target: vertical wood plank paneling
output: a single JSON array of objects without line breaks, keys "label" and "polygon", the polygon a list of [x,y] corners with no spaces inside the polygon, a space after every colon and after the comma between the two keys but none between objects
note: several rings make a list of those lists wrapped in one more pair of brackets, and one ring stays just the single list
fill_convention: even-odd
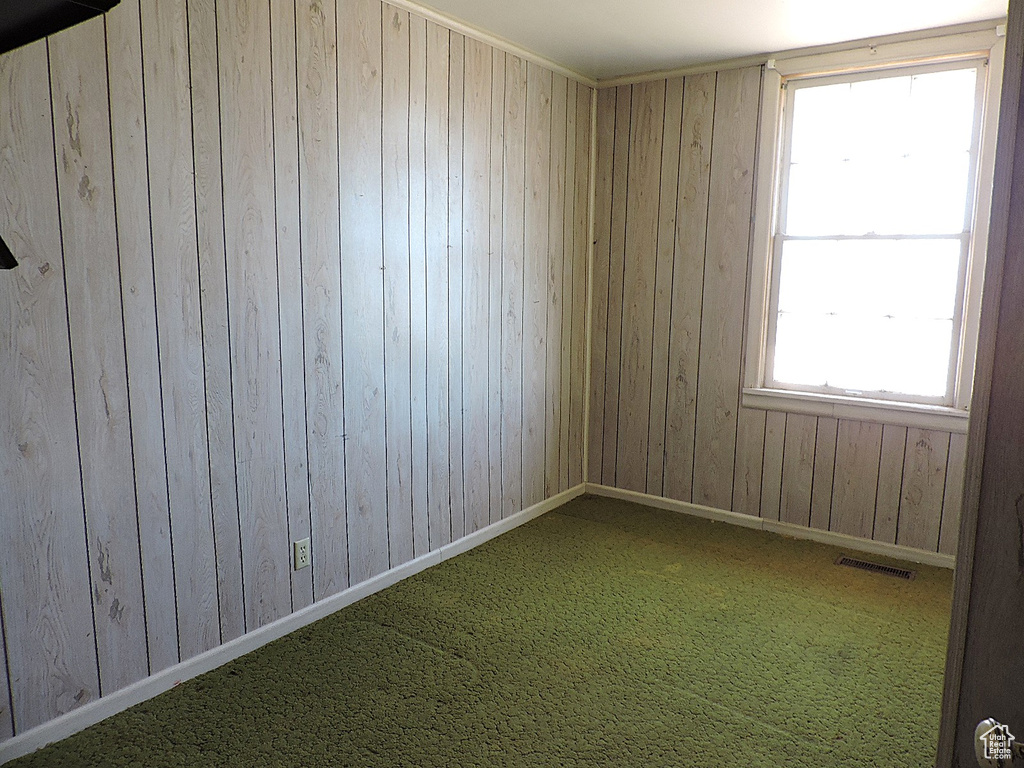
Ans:
[{"label": "vertical wood plank paneling", "polygon": [[[184,660],[217,646],[222,640],[219,611],[217,556],[212,518],[204,349],[199,273],[191,102],[189,89],[188,30],[182,5],[142,3],[143,58],[146,95],[146,129],[154,272],[168,486],[178,620],[180,657]],[[225,599],[224,612],[242,608]]]},{"label": "vertical wood plank paneling", "polygon": [[566,184],[563,192],[562,251],[558,259],[562,274],[562,281],[565,298],[562,305],[560,343],[561,369],[560,413],[564,416],[560,421],[559,449],[561,460],[561,488],[569,488],[570,476],[570,450],[572,426],[571,409],[571,398],[573,382],[572,361],[572,327],[573,307],[578,295],[577,287],[574,282],[572,255],[574,251],[576,234],[573,225],[575,217],[575,190],[569,180],[575,178],[577,157],[576,145],[577,139],[577,113],[573,106],[576,102],[579,84],[572,82],[567,86],[566,101]]},{"label": "vertical wood plank paneling", "polygon": [[506,64],[504,139],[505,143],[503,203],[502,315],[501,364],[502,388],[502,430],[501,434],[503,478],[502,518],[507,517],[523,508],[523,463],[522,446],[523,416],[523,353],[524,245],[527,72],[525,60],[509,54]]},{"label": "vertical wood plank paneling", "polygon": [[960,517],[963,501],[963,494],[965,475],[966,445],[966,435],[952,434],[950,438],[941,521],[939,545],[939,553],[955,555],[956,551]]},{"label": "vertical wood plank paneling", "polygon": [[680,171],[680,158],[683,103],[683,78],[666,81],[663,141],[661,150],[660,197],[657,221],[657,260],[654,291],[653,344],[651,379],[650,421],[647,439],[647,466],[646,493],[663,496],[664,483],[667,384],[669,373],[669,344],[676,220]]},{"label": "vertical wood plank paneling", "polygon": [[3,586],[3,611],[15,730],[21,732],[97,698],[99,686],[77,445],[73,439],[76,429],[54,164],[53,130],[63,115],[51,120],[46,43],[40,42],[0,57],[0,103],[6,105],[0,116],[0,223],[4,237],[22,266],[0,279],[0,468],[5,497],[18,501],[3,517],[4,546],[0,548],[0,582]]},{"label": "vertical wood plank paneling", "polygon": [[466,527],[463,464],[463,372],[462,368],[463,338],[463,185],[465,70],[465,36],[452,32],[450,36],[449,96],[448,183],[448,316],[449,338],[448,362],[449,366],[449,409],[450,536],[453,541],[464,536]]},{"label": "vertical wood plank paneling", "polygon": [[110,125],[106,114],[90,107],[109,98],[105,59],[105,28],[101,20],[95,20],[54,38],[49,47],[56,148],[59,204],[86,521],[92,566],[90,570],[102,694],[112,692],[148,675],[148,649],[136,639],[146,634],[131,439],[129,403],[113,187]]},{"label": "vertical wood plank paneling", "polygon": [[822,530],[829,530],[830,521],[838,430],[838,420],[830,417],[818,417],[817,422],[814,464],[811,499],[810,526]]},{"label": "vertical wood plank paneling", "polygon": [[572,286],[564,283],[566,161],[567,157],[567,111],[568,79],[556,73],[552,77],[550,134],[550,160],[548,167],[547,251],[544,255],[544,263],[547,274],[546,297],[546,406],[544,415],[545,429],[545,496],[550,497],[559,492],[567,482],[567,475],[560,468],[567,463],[567,446],[564,455],[561,441],[563,420],[568,420],[568,414],[563,414],[562,395],[568,385],[563,376],[561,325],[567,298],[571,302]]},{"label": "vertical wood plank paneling", "polygon": [[782,490],[780,516],[781,521],[797,525],[805,526],[809,525],[817,423],[817,417],[799,414],[786,414],[786,434],[782,478]]},{"label": "vertical wood plank paneling", "polygon": [[426,392],[428,448],[428,518],[430,550],[451,542],[449,398],[449,346],[448,191],[448,139],[449,123],[448,100],[450,49],[450,34],[446,28],[427,22],[426,131],[426,234],[427,388]]},{"label": "vertical wood plank paneling", "polygon": [[463,213],[464,226],[463,239],[464,276],[463,283],[463,388],[464,395],[463,442],[466,519],[466,533],[471,533],[489,524],[490,490],[488,464],[488,413],[489,269],[489,154],[491,103],[491,49],[477,41],[467,38],[465,56],[465,127]]},{"label": "vertical wood plank paneling", "polygon": [[409,158],[410,60],[409,13],[384,3],[382,9],[382,80],[383,108],[382,119],[384,276],[386,423],[389,552],[392,566],[413,559],[413,540],[411,393],[411,344],[409,230]]},{"label": "vertical wood plank paneling", "polygon": [[695,461],[693,496],[695,502],[726,509],[731,505],[735,449],[747,266],[746,256],[749,239],[753,176],[760,83],[760,67],[719,72],[717,82],[701,328],[696,425],[696,441],[700,447],[699,460]]},{"label": "vertical wood plank paneling", "polygon": [[8,660],[5,638],[5,629],[3,619],[3,608],[2,593],[0,593],[0,741],[8,739],[14,735],[14,720],[11,705],[11,692],[7,668]]},{"label": "vertical wood plank paneling", "polygon": [[428,512],[427,354],[426,203],[426,143],[427,53],[427,25],[422,17],[410,14],[410,101],[409,146],[410,229],[409,250],[410,272],[411,358],[413,529],[414,555],[419,556],[430,550]]},{"label": "vertical wood plank paneling", "polygon": [[140,12],[138,4],[124,2],[106,15],[107,41],[107,68],[110,80],[110,113],[118,248],[120,255],[120,284],[123,309],[133,461],[150,673],[155,673],[178,662],[178,631],[170,532],[161,402],[148,185],[146,170],[145,99],[143,87]]},{"label": "vertical wood plank paneling", "polygon": [[580,84],[576,90],[576,133],[574,178],[573,245],[573,295],[571,303],[572,314],[570,362],[571,366],[569,419],[571,428],[568,455],[569,464],[568,487],[573,487],[583,482],[583,452],[586,386],[585,368],[587,335],[586,327],[587,317],[589,235],[590,165],[591,143],[591,89]]},{"label": "vertical wood plank paneling", "polygon": [[[757,517],[761,514],[762,482],[765,454],[766,412],[758,410],[740,408],[737,429],[737,453],[734,483],[732,511]],[[693,442],[689,444],[692,457]]]},{"label": "vertical wood plank paneling", "polygon": [[592,307],[590,356],[591,360],[591,384],[590,388],[588,465],[586,473],[587,482],[602,482],[604,434],[604,411],[607,369],[606,360],[607,332],[609,320],[609,273],[611,258],[611,229],[615,165],[622,160],[614,151],[616,138],[617,89],[605,88],[597,91],[597,124],[594,224],[593,293]]},{"label": "vertical wood plank paneling", "polygon": [[[274,135],[274,161],[277,239],[283,421],[284,427],[285,488],[287,505],[288,539],[293,541],[311,537],[311,527],[306,439],[305,356],[302,268],[299,219],[299,160],[297,114],[297,87],[296,16],[294,7],[285,6],[283,11],[271,14]],[[312,569],[293,570],[289,567],[293,610],[301,609],[313,603]]]},{"label": "vertical wood plank paneling", "polygon": [[843,420],[839,420],[838,429],[830,525],[831,531],[870,539],[872,534],[882,433],[882,426],[878,424]]},{"label": "vertical wood plank paneling", "polygon": [[655,282],[658,257],[658,222],[661,190],[659,180],[661,168],[665,105],[665,80],[633,85],[627,182],[625,250],[627,266],[623,274],[618,423],[617,427],[616,486],[641,492],[646,490],[651,389]]},{"label": "vertical wood plank paneling", "polygon": [[895,544],[902,486],[905,451],[907,439],[907,428],[883,424],[882,441],[875,506],[874,523],[872,536],[874,540]]},{"label": "vertical wood plank paneling", "polygon": [[303,320],[305,345],[306,445],[310,502],[313,588],[316,601],[336,593],[348,586],[348,544],[345,487],[345,428],[342,368],[341,272],[340,253],[337,61],[336,15],[333,0],[297,6],[296,26],[297,46],[299,173],[299,229],[303,291]]},{"label": "vertical wood plank paneling", "polygon": [[[691,501],[694,466],[697,390],[706,238],[716,86],[714,72],[686,77],[684,84],[684,92],[674,250],[675,254],[672,281],[666,410],[664,493],[668,498]],[[758,510],[761,467],[758,459],[756,470],[756,496],[750,509]],[[744,478],[736,484],[751,488],[753,466],[743,466]],[[763,414],[755,418],[761,422],[759,455],[763,444]],[[738,436],[742,447],[744,437],[750,433],[749,429]],[[755,422],[745,425],[757,432]],[[750,501],[749,495],[744,495],[744,507]]]},{"label": "vertical wood plank paneling", "polygon": [[907,433],[903,483],[900,501],[900,511],[896,539],[896,544],[932,551],[938,551],[947,462],[950,440],[949,433],[939,431],[910,428]]},{"label": "vertical wood plank paneling", "polygon": [[387,471],[385,437],[383,267],[381,139],[381,88],[382,38],[379,5],[373,0],[352,0],[338,5],[339,67],[340,135],[343,324],[344,344],[346,480],[349,535],[350,580],[355,584],[386,570],[389,565],[387,518]]},{"label": "vertical wood plank paneling", "polygon": [[629,140],[631,131],[633,91],[632,86],[621,86],[616,89],[616,127],[614,153],[616,160],[613,171],[609,274],[609,292],[607,315],[607,332],[605,352],[606,375],[605,380],[604,421],[601,483],[615,485],[618,432],[618,412],[620,404],[620,373],[624,275],[626,262],[625,245],[627,219],[628,173],[631,161]]},{"label": "vertical wood plank paneling", "polygon": [[488,378],[489,403],[488,407],[490,491],[489,521],[493,523],[502,518],[504,472],[502,464],[503,423],[501,405],[503,386],[501,371],[502,359],[502,336],[503,318],[502,313],[504,180],[506,72],[507,55],[503,51],[492,50],[491,89],[492,93],[490,131],[489,178],[489,232],[490,252]]},{"label": "vertical wood plank paneling", "polygon": [[281,332],[279,316],[277,235],[275,218],[274,173],[269,11],[231,0],[218,4],[218,40],[225,65],[221,67],[221,119],[224,185],[234,192],[225,198],[225,241],[235,417],[238,508],[241,524],[242,564],[246,627],[251,631],[291,612],[290,556],[285,492],[281,363]]},{"label": "vertical wood plank paneling", "polygon": [[523,509],[545,499],[546,420],[547,356],[547,292],[549,189],[551,156],[552,74],[535,64],[527,63],[526,139],[524,255],[523,366]]},{"label": "vertical wood plank paneling", "polygon": [[782,485],[782,475],[784,459],[783,455],[786,437],[786,413],[770,410],[766,415],[761,490],[760,517],[776,521],[780,519],[780,509]]},{"label": "vertical wood plank paneling", "polygon": [[230,350],[225,246],[224,195],[222,168],[219,57],[217,42],[217,10],[215,0],[191,0],[188,6],[188,37],[191,89],[193,158],[200,285],[201,289],[203,357],[206,381],[207,432],[212,511],[215,542],[221,637],[224,642],[245,633],[240,528],[237,493],[232,363]]}]

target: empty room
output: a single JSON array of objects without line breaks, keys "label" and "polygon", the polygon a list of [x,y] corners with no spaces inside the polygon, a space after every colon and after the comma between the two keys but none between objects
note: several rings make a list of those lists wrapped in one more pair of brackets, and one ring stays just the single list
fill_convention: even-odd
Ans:
[{"label": "empty room", "polygon": [[1024,127],[1017,133],[1024,67],[1024,1],[878,2],[846,7],[812,2],[392,0],[11,0],[0,12],[0,763],[15,768],[250,766],[959,766],[1024,764],[1024,653],[1024,380]]}]

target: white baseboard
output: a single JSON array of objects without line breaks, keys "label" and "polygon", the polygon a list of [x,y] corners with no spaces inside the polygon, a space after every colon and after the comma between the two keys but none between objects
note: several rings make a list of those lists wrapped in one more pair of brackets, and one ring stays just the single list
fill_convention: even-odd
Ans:
[{"label": "white baseboard", "polygon": [[583,483],[453,542],[383,573],[244,635],[112,693],[0,743],[0,764],[28,754],[46,745],[67,737],[126,709],[156,696],[187,680],[210,671],[413,575],[478,546],[559,507],[585,493]]},{"label": "white baseboard", "polygon": [[916,563],[952,569],[955,563],[954,556],[914,548],[869,540],[847,535],[765,519],[643,493],[596,484],[585,483],[586,493],[601,496],[634,502],[648,506],[779,534],[794,538],[810,540],[834,546]]}]

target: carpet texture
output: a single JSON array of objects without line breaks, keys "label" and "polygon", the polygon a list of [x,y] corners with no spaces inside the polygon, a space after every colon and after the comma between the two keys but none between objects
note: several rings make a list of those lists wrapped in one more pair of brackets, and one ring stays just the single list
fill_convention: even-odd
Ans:
[{"label": "carpet texture", "polygon": [[952,579],[949,571],[921,566],[912,583],[833,565],[841,550],[616,501],[585,497],[445,564],[428,570],[319,622],[10,765],[14,767],[308,766],[416,766],[645,766],[875,766],[889,768],[931,766],[936,742]]}]

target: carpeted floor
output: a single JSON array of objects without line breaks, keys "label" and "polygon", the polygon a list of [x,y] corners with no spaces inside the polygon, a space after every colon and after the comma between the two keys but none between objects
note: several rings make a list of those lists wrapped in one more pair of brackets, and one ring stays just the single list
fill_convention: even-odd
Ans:
[{"label": "carpeted floor", "polygon": [[357,766],[426,768],[432,766],[708,766],[876,766],[888,768],[931,766],[936,738],[952,580],[950,572],[921,566],[912,583],[836,566],[837,549],[610,500],[585,498],[115,717],[11,765],[17,768],[211,766]]}]

